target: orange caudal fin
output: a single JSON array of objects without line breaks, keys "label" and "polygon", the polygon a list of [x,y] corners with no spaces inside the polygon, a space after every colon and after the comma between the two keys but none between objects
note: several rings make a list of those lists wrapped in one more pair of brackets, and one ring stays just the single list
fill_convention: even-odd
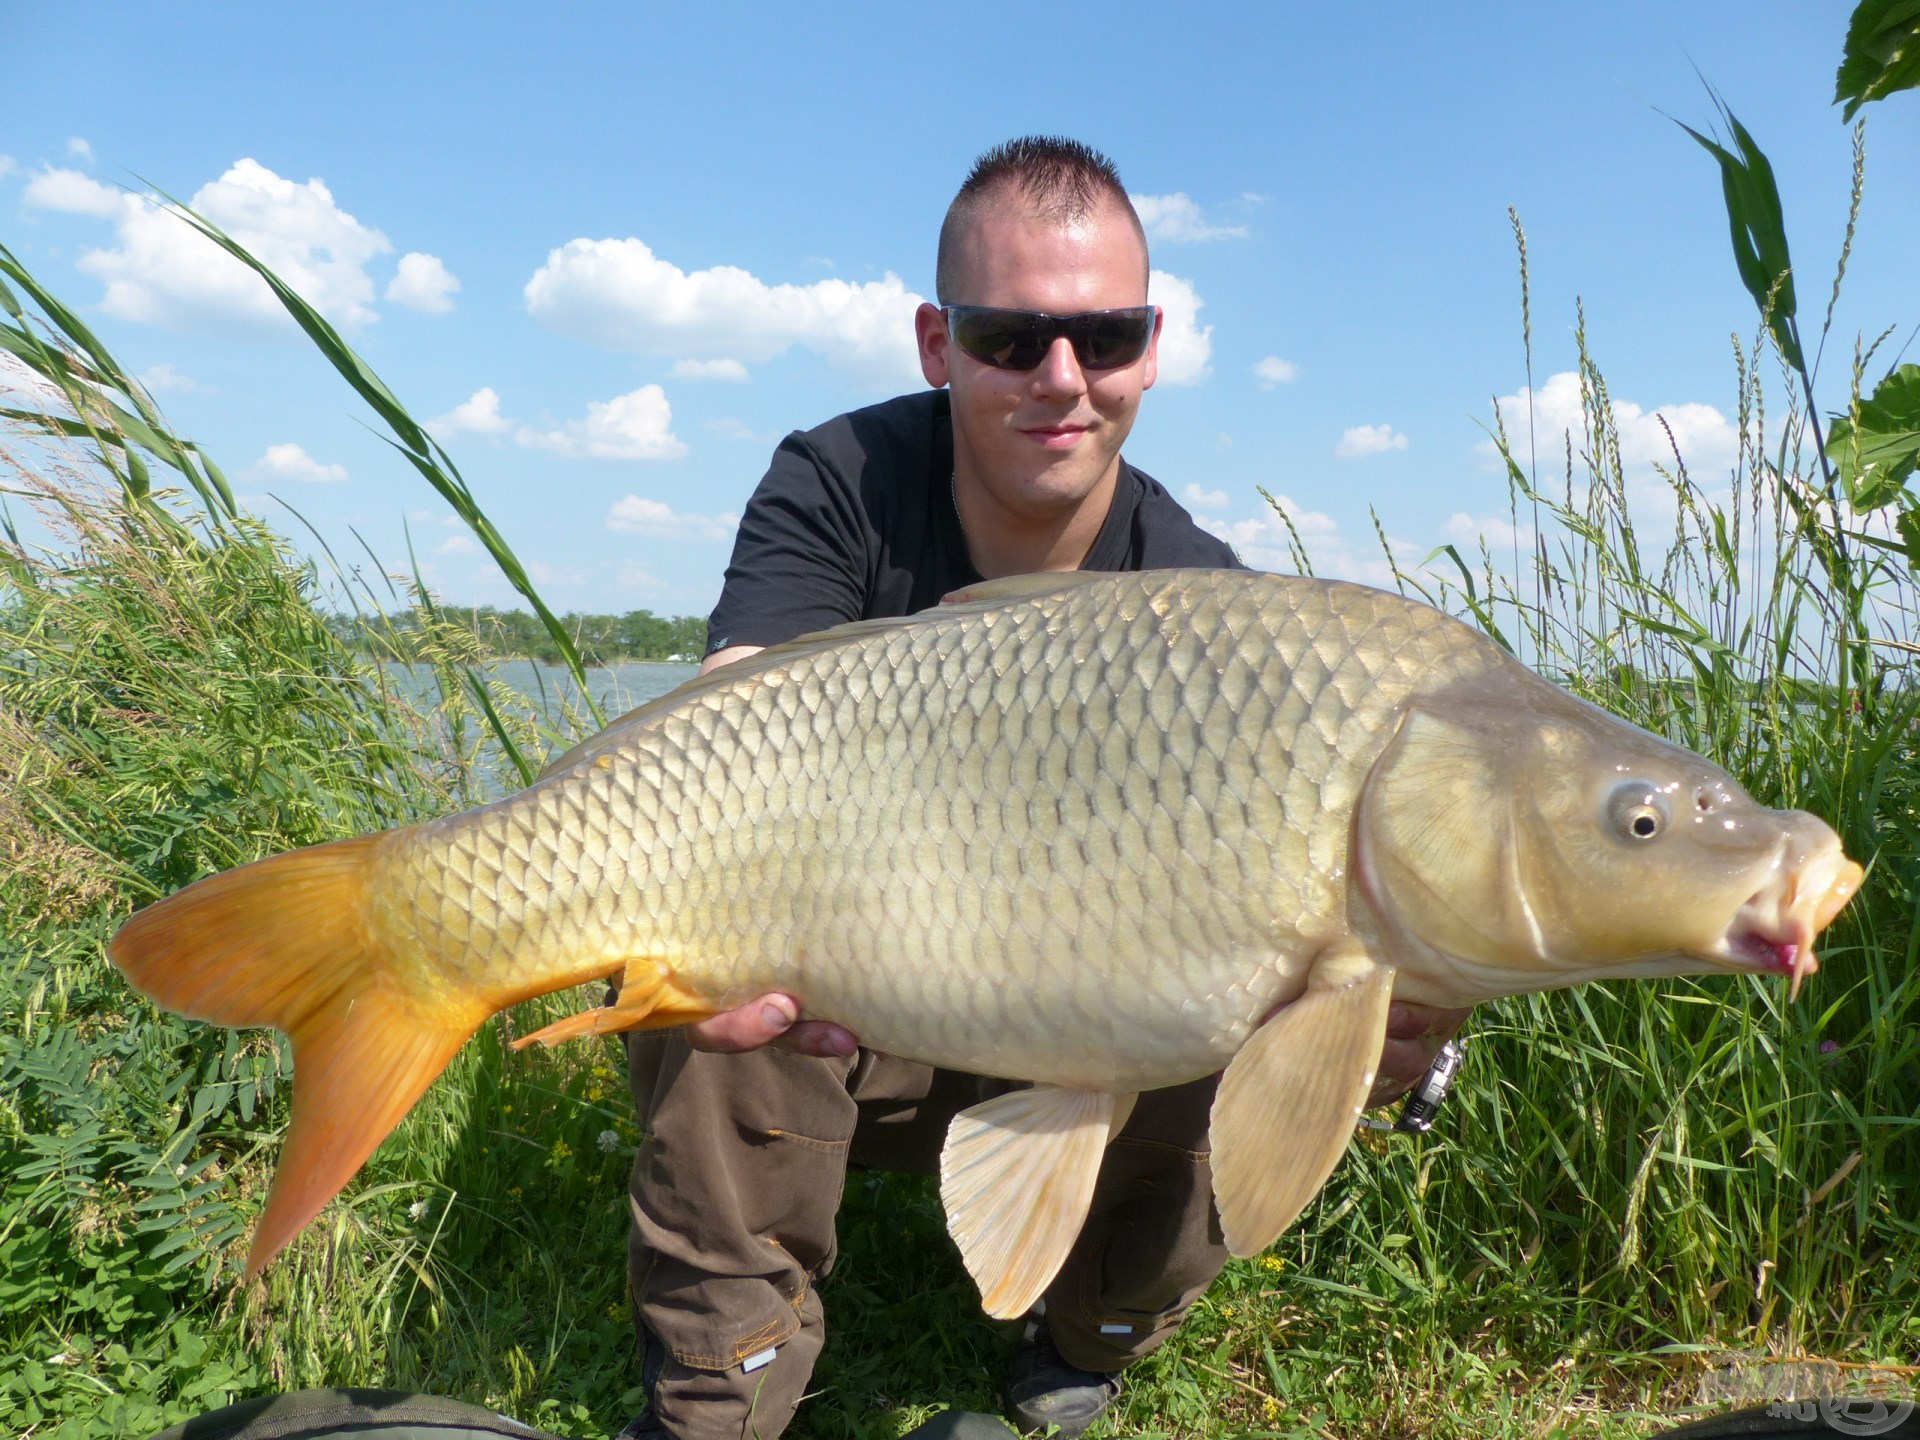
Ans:
[{"label": "orange caudal fin", "polygon": [[109,956],[135,986],[165,1008],[228,1026],[273,1026],[291,1037],[294,1059],[293,1117],[278,1169],[245,1266],[248,1279],[257,1274],[356,1172],[493,1008],[476,996],[415,993],[369,933],[364,902],[368,867],[378,836],[292,852],[208,878],[134,915],[109,944]]}]

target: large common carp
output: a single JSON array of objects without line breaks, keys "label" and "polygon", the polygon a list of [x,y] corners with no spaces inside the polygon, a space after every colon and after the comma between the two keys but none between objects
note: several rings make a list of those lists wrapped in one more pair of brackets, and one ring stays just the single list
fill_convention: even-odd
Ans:
[{"label": "large common carp", "polygon": [[1862,873],[1818,818],[1759,807],[1724,771],[1541,680],[1477,632],[1429,607],[1353,585],[1224,570],[1022,576],[976,587],[934,612],[835,628],[720,669],[621,719],[512,798],[430,823],[287,854],[203,880],[129,920],[109,951],[134,984],[165,1006],[226,1025],[273,1025],[290,1035],[296,1060],[292,1128],[247,1264],[254,1274],[342,1187],[485,1018],[529,996],[619,975],[620,997],[528,1037],[545,1040],[688,1023],[775,988],[884,1051],[951,1068],[1036,1082],[958,1116],[941,1161],[950,1228],[992,1314],[1020,1314],[1044,1288],[1079,1231],[1106,1143],[1141,1092],[1225,1070],[1210,1117],[1215,1200],[1230,1249],[1257,1253],[1289,1226],[1337,1164],[1373,1080],[1390,997],[1448,1007],[1599,979],[1720,971],[1808,974],[1814,936],[1847,901]]}]

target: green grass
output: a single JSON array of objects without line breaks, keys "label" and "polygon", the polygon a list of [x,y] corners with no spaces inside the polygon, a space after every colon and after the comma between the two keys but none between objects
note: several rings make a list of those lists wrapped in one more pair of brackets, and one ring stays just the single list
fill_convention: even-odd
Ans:
[{"label": "green grass", "polygon": [[[504,1038],[577,1001],[568,996],[486,1027],[357,1181],[251,1290],[236,1280],[286,1117],[286,1058],[271,1040],[181,1023],[131,995],[100,949],[128,910],[199,875],[275,851],[473,804],[487,745],[532,763],[588,719],[544,721],[489,679],[467,631],[413,620],[413,594],[374,591],[300,563],[272,530],[234,513],[208,457],[172,434],[99,343],[46,296],[6,346],[60,383],[64,398],[17,422],[0,484],[53,530],[49,549],[0,542],[0,1432],[101,1437],[139,1434],[242,1395],[320,1384],[397,1385],[482,1401],[565,1435],[607,1434],[638,1407],[624,1288],[625,1167],[637,1138],[616,1049],[602,1043],[511,1055]],[[1172,1344],[1133,1371],[1110,1434],[1398,1436],[1641,1435],[1646,1416],[1731,1392],[1721,1366],[1785,1356],[1897,1365],[1920,1346],[1920,1167],[1912,1096],[1919,1092],[1920,694],[1911,683],[1915,575],[1851,515],[1835,512],[1805,417],[1769,373],[1765,339],[1734,348],[1740,460],[1708,481],[1669,465],[1657,540],[1620,457],[1601,366],[1581,346],[1588,433],[1571,449],[1536,459],[1521,416],[1503,416],[1513,521],[1538,537],[1515,553],[1448,554],[1406,578],[1591,699],[1723,760],[1764,799],[1819,811],[1872,866],[1864,891],[1826,938],[1823,971],[1791,1009],[1777,985],[1731,980],[1598,987],[1483,1007],[1457,1097],[1430,1138],[1364,1136],[1300,1225],[1268,1255],[1231,1265]],[[842,1215],[842,1260],[822,1289],[832,1335],[795,1436],[892,1436],[948,1404],[991,1409],[1012,1328],[982,1318],[925,1180],[855,1174]],[[470,504],[449,461],[329,331],[314,337],[456,507]],[[393,654],[428,654],[440,679],[436,706],[417,712],[383,687],[376,661],[387,608],[406,617]],[[347,648],[323,613],[352,599],[376,654]],[[152,488],[155,463],[189,482],[176,496]]]}]

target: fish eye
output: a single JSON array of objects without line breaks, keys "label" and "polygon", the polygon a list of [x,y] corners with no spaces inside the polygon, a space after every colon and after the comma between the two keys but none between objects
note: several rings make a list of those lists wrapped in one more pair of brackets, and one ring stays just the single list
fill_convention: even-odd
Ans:
[{"label": "fish eye", "polygon": [[1628,840],[1643,843],[1657,839],[1664,831],[1669,821],[1664,800],[1652,786],[1644,782],[1633,782],[1616,787],[1609,800],[1609,818],[1616,833]]}]

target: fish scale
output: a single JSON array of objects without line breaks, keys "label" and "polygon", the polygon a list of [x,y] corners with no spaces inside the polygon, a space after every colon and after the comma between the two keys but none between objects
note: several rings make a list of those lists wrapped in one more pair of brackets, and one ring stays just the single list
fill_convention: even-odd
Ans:
[{"label": "fish scale", "polygon": [[1442,616],[1360,588],[1222,572],[1068,589],[1020,607],[952,607],[719,684],[599,745],[591,757],[500,804],[392,837],[376,912],[399,916],[420,951],[449,955],[502,992],[551,988],[550,977],[628,962],[669,966],[677,983],[723,1007],[775,988],[793,989],[811,1014],[841,1020],[874,1047],[985,1073],[1130,1090],[1172,1084],[1221,1067],[1268,1009],[1298,989],[1305,960],[1340,920],[1349,805],[1411,684],[1400,656],[1415,642],[1428,685],[1489,664],[1486,643]]}]

